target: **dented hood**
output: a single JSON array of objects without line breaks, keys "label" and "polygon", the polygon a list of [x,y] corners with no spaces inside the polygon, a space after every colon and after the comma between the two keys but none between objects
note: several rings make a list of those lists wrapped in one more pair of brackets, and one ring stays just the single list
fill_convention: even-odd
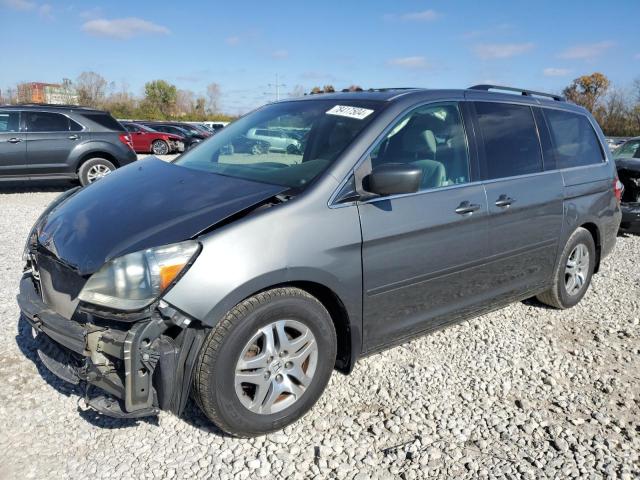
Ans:
[{"label": "dented hood", "polygon": [[37,228],[39,244],[82,275],[92,274],[109,260],[134,251],[181,241],[191,238],[229,217],[285,191],[286,187],[233,178],[182,167],[150,157],[117,170],[106,177],[70,196],[41,219]]}]

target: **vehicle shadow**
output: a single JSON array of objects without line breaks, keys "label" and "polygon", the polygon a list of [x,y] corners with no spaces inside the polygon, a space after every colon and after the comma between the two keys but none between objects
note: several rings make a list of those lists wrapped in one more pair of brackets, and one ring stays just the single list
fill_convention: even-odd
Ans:
[{"label": "vehicle shadow", "polygon": [[558,310],[554,308],[541,302],[535,297],[530,297],[530,298],[523,300],[521,303],[528,306],[531,306],[548,310]]},{"label": "vehicle shadow", "polygon": [[0,182],[0,195],[4,194],[27,193],[61,192],[68,190],[77,186],[77,182],[73,182],[68,180],[50,180],[46,181],[7,181]]},{"label": "vehicle shadow", "polygon": [[31,326],[21,314],[18,323],[18,330],[15,338],[18,346],[23,355],[34,363],[40,375],[45,381],[49,385],[57,391],[67,397],[76,397],[78,406],[77,409],[80,417],[89,423],[98,427],[108,429],[116,429],[134,427],[140,422],[146,423],[158,426],[158,421],[157,417],[145,417],[133,419],[120,419],[104,416],[93,410],[83,407],[85,392],[83,387],[79,385],[74,385],[58,378],[45,367],[38,355],[36,345],[31,333]]}]

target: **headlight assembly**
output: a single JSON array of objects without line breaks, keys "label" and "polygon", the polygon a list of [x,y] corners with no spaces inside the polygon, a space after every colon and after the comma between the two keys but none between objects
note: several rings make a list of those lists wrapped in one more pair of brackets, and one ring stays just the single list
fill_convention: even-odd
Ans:
[{"label": "headlight assembly", "polygon": [[132,253],[110,260],[91,276],[80,293],[78,298],[85,302],[114,309],[129,311],[138,310],[147,306],[160,296],[188,266],[199,251],[199,244],[195,241],[186,241],[179,243],[163,246]]}]

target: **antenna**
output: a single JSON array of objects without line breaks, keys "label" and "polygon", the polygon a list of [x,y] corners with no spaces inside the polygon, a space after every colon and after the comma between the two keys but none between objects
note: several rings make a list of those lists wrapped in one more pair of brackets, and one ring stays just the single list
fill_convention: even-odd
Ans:
[{"label": "antenna", "polygon": [[279,83],[279,76],[276,72],[275,79],[275,84],[268,84],[269,89],[270,88],[275,88],[275,99],[277,102],[280,98],[280,88],[282,87],[286,87],[286,84],[282,83]]}]

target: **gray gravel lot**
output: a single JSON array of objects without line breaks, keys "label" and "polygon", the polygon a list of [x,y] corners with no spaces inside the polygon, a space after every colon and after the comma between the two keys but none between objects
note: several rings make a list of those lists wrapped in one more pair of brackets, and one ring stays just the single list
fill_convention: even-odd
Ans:
[{"label": "gray gravel lot", "polygon": [[78,390],[49,374],[36,358],[27,329],[19,325],[19,312],[15,300],[21,269],[21,254],[25,236],[38,215],[63,187],[0,189],[0,320],[5,334],[0,337],[0,478],[322,478],[421,478],[425,477],[456,478],[640,478],[640,237],[619,237],[615,252],[605,262],[581,305],[564,312],[548,309],[533,301],[520,303],[360,361],[351,377],[335,373],[322,399],[306,417],[282,432],[248,441],[226,437],[209,424],[192,403],[183,419],[164,413],[154,420],[116,421],[79,409]]}]

